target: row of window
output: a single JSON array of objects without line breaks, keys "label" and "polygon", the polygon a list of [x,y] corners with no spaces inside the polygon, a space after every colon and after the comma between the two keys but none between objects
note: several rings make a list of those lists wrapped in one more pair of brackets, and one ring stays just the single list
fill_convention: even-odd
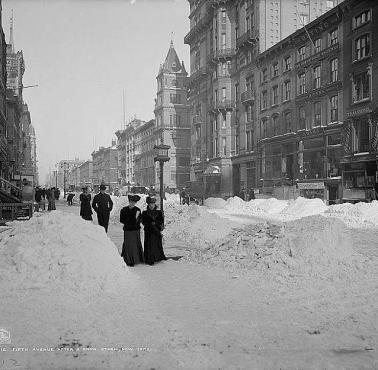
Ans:
[{"label": "row of window", "polygon": [[[296,128],[294,124],[293,115],[291,111],[284,113],[282,116],[274,115],[269,119],[265,117],[260,120],[260,128],[261,138],[264,138],[279,135],[292,132],[299,130],[309,129],[323,125],[322,102],[314,102],[312,108],[311,118],[304,107],[300,107],[298,111],[298,123]],[[329,98],[329,105],[328,122],[333,123],[338,122],[338,96],[336,95]]]}]

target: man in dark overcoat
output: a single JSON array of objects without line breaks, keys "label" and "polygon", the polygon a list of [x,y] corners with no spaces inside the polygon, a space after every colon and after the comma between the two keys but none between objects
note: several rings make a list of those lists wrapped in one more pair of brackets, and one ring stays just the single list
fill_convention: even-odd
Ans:
[{"label": "man in dark overcoat", "polygon": [[110,213],[113,207],[113,203],[109,194],[105,193],[106,187],[105,185],[100,185],[100,193],[94,196],[92,203],[93,208],[97,214],[98,223],[99,225],[104,227],[106,232],[107,232],[109,223]]}]

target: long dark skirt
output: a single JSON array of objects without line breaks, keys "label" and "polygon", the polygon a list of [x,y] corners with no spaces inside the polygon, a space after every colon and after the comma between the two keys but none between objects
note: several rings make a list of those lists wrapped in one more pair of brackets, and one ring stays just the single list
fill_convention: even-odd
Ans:
[{"label": "long dark skirt", "polygon": [[124,230],[124,239],[121,256],[123,257],[125,262],[128,266],[132,266],[136,264],[142,263],[144,262],[143,253],[140,235],[140,230],[130,231]]},{"label": "long dark skirt", "polygon": [[144,259],[146,264],[153,264],[163,260],[167,260],[163,250],[162,241],[162,236],[155,232],[145,232],[144,239]]}]

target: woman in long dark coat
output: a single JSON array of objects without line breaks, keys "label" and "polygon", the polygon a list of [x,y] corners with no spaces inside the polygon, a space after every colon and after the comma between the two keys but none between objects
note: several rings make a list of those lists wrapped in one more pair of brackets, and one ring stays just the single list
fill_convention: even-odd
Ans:
[{"label": "woman in long dark coat", "polygon": [[140,235],[140,231],[141,211],[135,204],[141,199],[138,195],[128,195],[129,205],[121,209],[120,216],[120,222],[124,224],[123,231],[124,229],[124,240],[121,255],[128,266],[133,266],[136,264],[142,263],[144,262],[142,246]]},{"label": "woman in long dark coat", "polygon": [[84,187],[82,188],[83,192],[80,196],[80,200],[81,204],[80,209],[80,216],[85,220],[93,220],[92,215],[93,214],[91,206],[91,194],[88,193],[88,187]]},{"label": "woman in long dark coat", "polygon": [[142,212],[142,222],[144,226],[144,255],[145,263],[152,265],[156,262],[162,261],[167,259],[164,253],[162,243],[162,236],[161,232],[163,229],[164,222],[164,218],[161,210],[158,210],[156,204],[156,198],[146,197],[147,206],[147,210]]}]

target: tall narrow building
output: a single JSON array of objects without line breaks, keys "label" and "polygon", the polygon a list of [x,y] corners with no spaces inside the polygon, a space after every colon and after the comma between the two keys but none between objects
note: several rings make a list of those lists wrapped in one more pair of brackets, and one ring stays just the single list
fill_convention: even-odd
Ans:
[{"label": "tall narrow building", "polygon": [[1,79],[0,88],[0,177],[6,177],[8,173],[7,166],[8,168],[7,157],[7,145],[6,130],[7,126],[6,117],[6,86],[7,82],[6,63],[6,43],[2,25],[2,5],[0,1],[0,81]]},{"label": "tall narrow building", "polygon": [[[157,97],[155,101],[155,126],[156,144],[164,143],[172,148],[169,150],[170,161],[164,165],[164,185],[173,188],[178,188],[184,186],[186,181],[189,181],[190,151],[190,136],[189,105],[187,99],[187,72],[183,62],[180,62],[172,41],[164,63],[160,67],[159,73],[157,77]],[[159,177],[157,176],[157,182]]]}]

